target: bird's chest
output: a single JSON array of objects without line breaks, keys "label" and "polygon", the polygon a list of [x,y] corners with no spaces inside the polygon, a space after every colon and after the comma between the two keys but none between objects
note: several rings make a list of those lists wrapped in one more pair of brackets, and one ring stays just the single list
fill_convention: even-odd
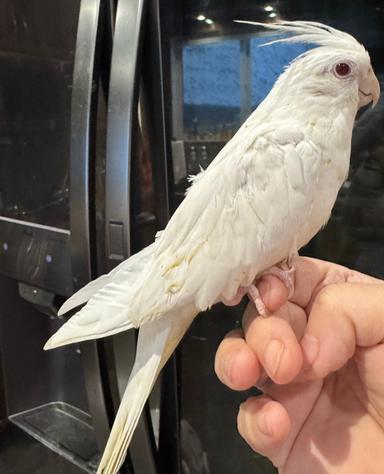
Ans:
[{"label": "bird's chest", "polygon": [[300,239],[299,246],[305,245],[326,223],[330,216],[339,191],[342,185],[346,179],[349,171],[351,134],[346,130],[340,130],[336,133],[330,131],[328,137],[322,140],[317,147],[317,152],[314,158],[315,162],[310,177],[310,188],[308,193],[310,197],[308,204],[305,221],[302,228]]}]

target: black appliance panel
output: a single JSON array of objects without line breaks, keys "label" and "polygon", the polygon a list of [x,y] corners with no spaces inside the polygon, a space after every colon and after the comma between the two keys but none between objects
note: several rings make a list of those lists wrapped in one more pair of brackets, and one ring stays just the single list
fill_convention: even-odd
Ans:
[{"label": "black appliance panel", "polygon": [[43,288],[61,296],[70,296],[72,292],[71,265],[69,243],[69,232],[64,230],[60,231],[47,227],[4,219],[0,217],[0,264],[1,272],[20,281]]}]

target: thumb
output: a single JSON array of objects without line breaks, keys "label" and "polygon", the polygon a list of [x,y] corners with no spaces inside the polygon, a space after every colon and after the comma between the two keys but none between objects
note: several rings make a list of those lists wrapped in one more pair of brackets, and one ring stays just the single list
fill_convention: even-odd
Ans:
[{"label": "thumb", "polygon": [[357,347],[365,348],[375,346],[384,339],[384,283],[341,283],[327,286],[320,291],[314,301],[309,314],[307,326],[305,334],[301,341],[304,361],[303,366],[305,376],[311,379],[324,378],[330,373],[340,369],[355,353]]}]

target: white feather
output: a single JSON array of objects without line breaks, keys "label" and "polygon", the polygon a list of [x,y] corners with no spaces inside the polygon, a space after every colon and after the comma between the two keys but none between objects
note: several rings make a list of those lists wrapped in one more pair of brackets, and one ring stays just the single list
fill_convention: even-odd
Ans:
[{"label": "white feather", "polygon": [[[75,343],[90,339],[94,339],[109,336],[133,327],[129,320],[119,320],[115,317],[124,307],[124,302],[120,301],[131,297],[130,291],[140,280],[141,273],[153,254],[156,243],[154,243],[120,264],[108,274],[102,276],[88,284],[66,301],[59,311],[59,315],[63,314],[80,305],[90,300],[90,304],[78,312],[51,337],[44,346],[45,350],[71,343]],[[92,311],[94,306],[98,307],[97,311]]]},{"label": "white feather", "polygon": [[318,22],[304,21],[280,21],[273,23],[264,23],[246,20],[235,20],[235,22],[257,26],[274,31],[279,34],[291,34],[291,36],[271,41],[264,44],[265,46],[281,42],[308,43],[319,46],[324,46],[336,49],[353,50],[357,52],[365,51],[364,47],[352,36],[349,34]]},{"label": "white feather", "polygon": [[124,394],[107,444],[98,468],[97,474],[113,474],[117,472],[125,459],[127,450],[146,400],[161,369],[181,339],[196,313],[196,307],[186,307],[181,314],[170,314],[168,318],[152,322],[143,326],[139,331],[136,360]]}]

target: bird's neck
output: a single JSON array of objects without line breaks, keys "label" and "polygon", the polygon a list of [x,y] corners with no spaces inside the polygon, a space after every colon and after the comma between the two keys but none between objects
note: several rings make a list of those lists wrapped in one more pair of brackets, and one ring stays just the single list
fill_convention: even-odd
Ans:
[{"label": "bird's neck", "polygon": [[274,116],[274,118],[281,117],[295,119],[301,121],[308,121],[308,118],[320,116],[327,116],[331,123],[341,112],[352,127],[358,108],[358,91],[351,88],[346,88],[342,89],[338,88],[333,89],[329,88],[326,94],[322,91],[317,80],[295,81],[294,78],[289,81],[278,81],[275,86],[263,102],[257,109],[260,114],[266,114],[270,117]]},{"label": "bird's neck", "polygon": [[353,126],[358,108],[358,94],[350,90],[341,90],[339,94],[328,94],[318,93],[313,83],[313,88],[309,80],[304,83],[290,84],[279,81],[263,103],[259,105],[254,114],[255,123],[282,122],[301,128],[307,137],[320,152],[319,157],[326,162],[332,159],[334,171],[338,176],[341,185],[348,172]]},{"label": "bird's neck", "polygon": [[283,121],[287,123],[294,123],[307,130],[314,142],[322,146],[337,146],[338,143],[329,142],[351,143],[352,130],[358,107],[358,94],[349,89],[338,91],[328,94],[320,93],[316,87],[316,83],[308,81],[300,83],[290,83],[279,81],[267,97],[259,106],[254,113],[254,117],[258,123],[263,123],[277,121]]}]

